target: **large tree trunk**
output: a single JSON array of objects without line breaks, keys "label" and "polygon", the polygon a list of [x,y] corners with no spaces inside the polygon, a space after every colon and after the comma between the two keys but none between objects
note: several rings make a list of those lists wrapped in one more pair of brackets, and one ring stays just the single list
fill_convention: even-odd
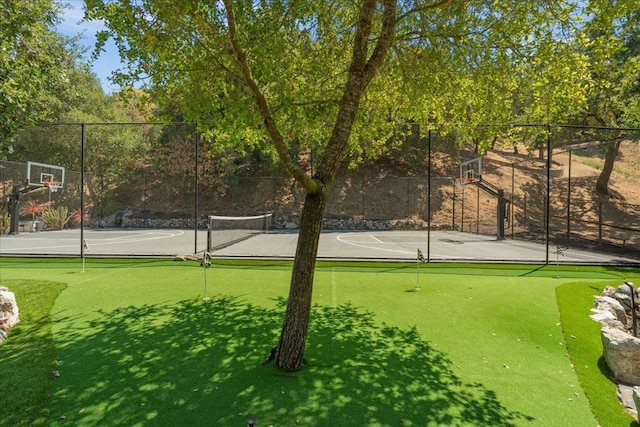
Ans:
[{"label": "large tree trunk", "polygon": [[[246,56],[235,36],[235,20],[232,0],[225,0],[231,43],[244,78],[256,101],[259,110],[264,120],[265,127],[286,169],[302,186],[306,192],[305,201],[301,217],[297,249],[292,273],[289,297],[279,344],[273,350],[266,361],[274,361],[277,367],[287,370],[296,370],[302,365],[309,323],[315,264],[326,199],[338,169],[348,150],[348,143],[362,95],[373,78],[390,48],[395,35],[397,0],[385,0],[381,2],[383,8],[380,32],[377,36],[373,36],[376,13],[380,5],[377,0],[364,0],[360,5],[353,45],[352,57],[348,72],[348,76],[331,135],[313,177],[307,173],[290,158],[287,147],[272,115],[266,98],[253,78]],[[375,39],[375,48],[369,43]]]},{"label": "large tree trunk", "polygon": [[326,195],[324,191],[319,193],[306,195],[301,217],[296,253],[292,274],[289,296],[280,340],[275,352],[275,364],[278,368],[286,370],[295,370],[302,366],[310,315],[314,274],[319,237],[322,229],[323,214],[326,204]]},{"label": "large tree trunk", "polygon": [[610,147],[605,151],[605,160],[602,171],[599,176],[596,183],[596,191],[598,195],[604,196],[608,196],[609,192],[608,189],[608,185],[614,166],[615,160],[619,152],[621,141],[618,141]]}]

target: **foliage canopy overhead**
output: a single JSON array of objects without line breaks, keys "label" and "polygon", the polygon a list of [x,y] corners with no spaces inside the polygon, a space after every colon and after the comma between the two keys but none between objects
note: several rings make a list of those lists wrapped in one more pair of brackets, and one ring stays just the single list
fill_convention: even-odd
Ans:
[{"label": "foliage canopy overhead", "polygon": [[[143,79],[159,98],[181,104],[189,119],[202,124],[213,134],[219,146],[230,145],[240,150],[265,145],[264,123],[234,53],[227,4],[232,5],[235,43],[242,48],[251,76],[263,95],[286,144],[314,148],[321,152],[331,133],[347,78],[362,1],[255,1],[213,2],[197,1],[171,2],[162,0],[120,1],[87,0],[87,19],[106,19],[108,30],[100,35],[100,44],[112,36],[130,67],[115,76],[121,84]],[[581,2],[393,1],[394,33],[392,48],[360,102],[349,149],[372,156],[381,151],[399,121],[410,120],[471,128],[480,123],[503,123],[510,120],[543,121],[565,121],[585,108],[589,78],[587,58],[580,50],[580,32],[587,12],[581,8]],[[367,53],[371,55],[381,35],[383,7],[378,3],[368,36]]]},{"label": "foliage canopy overhead", "polygon": [[68,82],[68,70],[75,58],[75,53],[67,49],[66,41],[53,30],[59,11],[59,5],[52,0],[1,0],[0,5],[0,138],[7,139],[19,129],[36,120],[41,120],[49,115],[47,97]]}]

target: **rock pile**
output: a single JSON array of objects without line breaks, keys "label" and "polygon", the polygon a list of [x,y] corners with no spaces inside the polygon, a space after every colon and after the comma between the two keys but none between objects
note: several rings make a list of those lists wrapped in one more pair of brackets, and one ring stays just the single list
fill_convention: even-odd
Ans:
[{"label": "rock pile", "polygon": [[[180,228],[193,229],[196,224],[193,218],[166,218],[156,217],[152,214],[145,214],[129,210],[125,210],[106,218],[89,220],[89,226],[93,228],[115,227],[130,228],[156,228],[160,229],[171,228]],[[328,230],[424,230],[428,229],[428,224],[424,219],[416,218],[378,220],[355,218],[328,218],[323,219],[323,229]],[[271,225],[272,230],[296,230],[299,226],[299,217],[273,215]],[[431,223],[431,230],[452,230],[451,224],[437,224]],[[207,229],[207,218],[199,218],[196,225],[200,229]]]},{"label": "rock pile", "polygon": [[619,396],[629,396],[622,399],[626,408],[640,419],[637,402],[640,398],[640,344],[638,319],[640,306],[640,291],[632,282],[625,282],[616,289],[612,287],[606,287],[600,296],[596,296],[594,308],[590,317],[601,324],[601,337],[603,345],[603,354],[607,364],[618,384]]},{"label": "rock pile", "polygon": [[6,339],[8,330],[20,321],[19,316],[19,310],[14,293],[9,291],[6,287],[0,287],[0,344]]}]

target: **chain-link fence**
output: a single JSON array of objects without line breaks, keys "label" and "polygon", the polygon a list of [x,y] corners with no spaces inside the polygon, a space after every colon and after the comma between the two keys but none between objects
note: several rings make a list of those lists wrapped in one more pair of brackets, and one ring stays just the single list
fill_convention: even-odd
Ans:
[{"label": "chain-link fence", "polygon": [[[325,211],[325,230],[452,230],[517,240],[531,240],[558,247],[579,247],[637,256],[640,252],[640,159],[639,131],[587,127],[522,125],[506,128],[488,140],[462,136],[453,132],[432,131],[409,139],[375,160],[367,160],[352,168],[347,162],[338,174]],[[205,229],[208,215],[246,216],[272,212],[274,229],[296,229],[305,194],[272,158],[259,152],[239,153],[217,149],[215,143],[199,136],[193,123],[162,124],[52,124],[33,127],[17,137],[8,161],[0,161],[0,179],[3,201],[0,222],[2,234],[76,228],[91,229]],[[25,185],[28,161],[65,167],[64,187],[54,192],[43,186],[35,189]],[[482,184],[461,182],[459,163],[482,155]],[[313,152],[291,152],[312,171]],[[12,199],[19,198],[17,230],[12,230]]]}]

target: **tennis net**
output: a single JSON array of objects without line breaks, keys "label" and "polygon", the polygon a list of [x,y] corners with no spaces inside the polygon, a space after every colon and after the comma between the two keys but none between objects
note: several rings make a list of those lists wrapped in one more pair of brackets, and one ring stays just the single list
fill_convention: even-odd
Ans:
[{"label": "tennis net", "polygon": [[268,232],[271,228],[272,213],[262,215],[239,217],[221,216],[213,215],[209,216],[207,242],[207,251],[209,252],[227,247],[250,238],[258,234],[262,234]]}]

